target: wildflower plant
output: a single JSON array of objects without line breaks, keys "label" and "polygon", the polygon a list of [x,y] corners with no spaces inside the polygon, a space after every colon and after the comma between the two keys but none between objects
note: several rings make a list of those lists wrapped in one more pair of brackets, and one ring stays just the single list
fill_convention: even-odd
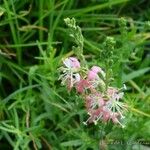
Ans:
[{"label": "wildflower plant", "polygon": [[127,110],[127,105],[124,103],[122,101],[126,87],[127,86],[123,85],[123,88],[119,88],[111,86],[112,74],[113,55],[114,47],[116,42],[115,41],[112,37],[107,37],[104,43],[103,44],[105,49],[101,52],[101,56],[104,60],[105,68],[102,68],[96,64],[90,68],[89,67],[83,54],[83,45],[84,39],[80,27],[76,25],[76,22],[74,18],[70,19],[71,18],[66,18],[65,21],[66,25],[69,27],[70,35],[74,40],[76,45],[73,49],[75,56],[73,56],[63,59],[63,63],[61,67],[59,68],[60,74],[59,80],[61,80],[62,85],[66,85],[66,86],[69,91],[73,89],[74,88],[79,96],[82,96],[82,98],[85,104],[85,108],[89,116],[87,120],[83,122],[86,126],[89,123],[94,123],[95,125],[99,122],[107,122],[111,120],[114,124],[118,124],[122,127],[124,127],[124,124],[122,124],[122,119],[124,119],[126,115],[124,115]]}]

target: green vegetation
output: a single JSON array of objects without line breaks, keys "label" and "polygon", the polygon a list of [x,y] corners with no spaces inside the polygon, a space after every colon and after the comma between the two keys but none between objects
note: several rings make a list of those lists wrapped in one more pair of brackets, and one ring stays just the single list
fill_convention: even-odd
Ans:
[{"label": "green vegetation", "polygon": [[[70,150],[125,150],[123,149],[131,150],[133,147],[137,150],[150,146],[150,56],[150,52],[149,48],[150,44],[150,1],[146,0],[80,0],[22,0],[4,0],[0,2],[0,150]],[[75,18],[77,23],[81,28],[84,39],[83,53],[89,66],[96,64],[108,70],[108,75],[113,75],[114,79],[111,84],[120,88],[125,83],[127,87],[123,101],[128,104],[128,109],[124,123],[126,127],[122,128],[117,125],[112,124],[112,122],[106,123],[100,122],[96,125],[92,124],[84,125],[83,122],[88,118],[82,98],[78,96],[75,90],[70,92],[65,87],[60,85],[58,68],[62,65],[62,59],[70,56],[79,55],[73,50],[72,46],[77,47],[76,42],[69,35],[70,32],[64,21],[66,17]]]}]

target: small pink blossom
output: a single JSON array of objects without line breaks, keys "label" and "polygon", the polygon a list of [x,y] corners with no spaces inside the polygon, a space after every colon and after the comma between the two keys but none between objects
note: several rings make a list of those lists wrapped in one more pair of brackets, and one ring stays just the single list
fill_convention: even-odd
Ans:
[{"label": "small pink blossom", "polygon": [[94,66],[90,69],[92,70],[89,70],[87,75],[87,79],[89,82],[91,86],[89,87],[92,88],[96,88],[98,86],[104,87],[105,85],[104,81],[102,81],[104,80],[100,78],[98,74],[100,72],[101,72],[102,69],[101,68],[97,66]]},{"label": "small pink blossom", "polygon": [[88,80],[94,80],[99,78],[97,73],[93,72],[95,71],[90,70],[88,73],[88,77],[87,75]]},{"label": "small pink blossom", "polygon": [[101,94],[97,92],[95,93],[90,94],[86,96],[85,97],[85,103],[87,110],[98,108],[102,107],[105,103],[103,98]]},{"label": "small pink blossom", "polygon": [[102,117],[103,121],[107,122],[110,118],[110,114],[111,115],[109,110],[104,107],[103,108],[102,110],[103,114],[103,119]]},{"label": "small pink blossom", "polygon": [[119,91],[119,89],[112,87],[108,87],[107,92],[108,96],[110,99],[114,99],[118,100],[123,98],[124,93]]},{"label": "small pink blossom", "polygon": [[98,66],[93,66],[91,69],[92,71],[96,73],[100,73],[103,77],[104,79],[105,75],[105,72]]},{"label": "small pink blossom", "polygon": [[120,117],[119,113],[115,112],[113,112],[110,110],[105,108],[105,106],[103,107],[103,106],[96,109],[90,109],[88,112],[88,113],[90,116],[86,122],[83,123],[87,125],[88,121],[90,123],[94,122],[92,123],[97,124],[98,121],[101,120],[105,122],[110,121],[108,120],[112,120],[112,122],[116,124],[116,123],[121,125],[123,128],[124,126],[119,120]]},{"label": "small pink blossom", "polygon": [[68,57],[70,58],[66,58],[63,62],[64,64],[67,68],[78,69],[80,68],[80,64],[78,60],[74,57]]},{"label": "small pink blossom", "polygon": [[97,66],[94,66],[90,69],[94,72],[97,73],[101,72],[102,69],[101,68]]},{"label": "small pink blossom", "polygon": [[[125,86],[121,89],[120,89],[113,87],[108,87],[107,90],[105,89],[106,85],[105,80],[105,72],[98,66],[94,66],[89,70],[82,70],[80,63],[77,58],[73,57],[68,57],[70,58],[66,58],[63,62],[64,66],[60,67],[60,70],[62,73],[59,78],[60,79],[62,80],[62,84],[67,86],[67,87],[69,91],[74,87],[75,87],[77,92],[83,96],[84,96],[84,100],[86,109],[89,116],[89,117],[85,123],[84,121],[84,124],[91,123],[98,124],[96,123],[100,120],[104,122],[107,122],[111,120],[114,124],[119,124],[123,127],[124,127],[120,121],[121,118],[124,118],[124,111],[126,111],[126,106],[121,100],[123,97],[124,93],[120,91],[126,88]],[[100,87],[100,92],[99,90]]]},{"label": "small pink blossom", "polygon": [[90,116],[86,122],[85,123],[85,124],[89,122],[89,123],[93,122],[95,125],[100,120],[106,122],[110,120],[112,120],[113,123],[117,123],[124,127],[120,121],[118,121],[122,118],[124,118],[123,112],[126,110],[124,103],[120,102],[119,99],[121,99],[123,95],[122,96],[122,92],[119,92],[119,90],[113,87],[108,87],[107,94],[108,94],[107,97],[104,98],[102,94],[97,92],[96,93],[92,93],[86,96],[85,97],[85,103],[87,111]]},{"label": "small pink blossom", "polygon": [[94,66],[90,69],[92,70],[89,70],[87,78],[90,80],[98,79],[99,77],[98,78],[98,73],[102,71],[102,69],[101,68],[97,66]]},{"label": "small pink blossom", "polygon": [[74,85],[80,81],[80,74],[78,72],[79,68],[80,70],[80,65],[79,61],[75,58],[74,57],[71,57],[67,58],[63,61],[64,65],[64,67],[62,67],[61,66],[60,71],[62,71],[62,73],[64,74],[60,75],[59,79],[63,80],[62,81],[61,83],[64,85],[66,84],[69,90],[71,90]]},{"label": "small pink blossom", "polygon": [[108,100],[105,104],[105,107],[113,113],[117,113],[119,117],[120,116],[122,118],[124,118],[124,114],[123,116],[124,111],[126,111],[126,106],[123,102],[119,101],[123,98],[124,93],[119,91],[120,90],[113,87],[109,87],[107,91],[108,96]]},{"label": "small pink blossom", "polygon": [[92,123],[97,124],[97,121],[101,118],[102,114],[102,109],[101,108],[98,108],[96,109],[93,110],[92,108],[88,113],[90,116],[85,122],[82,122],[86,125],[88,124],[86,123],[90,123],[94,122]]},{"label": "small pink blossom", "polygon": [[76,85],[76,90],[80,93],[84,93],[85,90],[88,89],[88,88],[90,85],[88,81],[89,80],[83,79],[81,79]]}]

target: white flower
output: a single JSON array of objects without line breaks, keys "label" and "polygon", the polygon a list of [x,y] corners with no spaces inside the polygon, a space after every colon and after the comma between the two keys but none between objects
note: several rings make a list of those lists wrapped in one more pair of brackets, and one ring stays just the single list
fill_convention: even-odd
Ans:
[{"label": "white flower", "polygon": [[63,62],[64,63],[64,67],[60,67],[60,72],[61,70],[63,74],[61,75],[60,75],[59,79],[63,81],[61,82],[64,86],[66,84],[69,90],[73,87],[73,85],[79,82],[80,80],[80,74],[78,72],[80,68],[80,64],[78,60],[77,59],[73,57],[68,57],[70,58],[66,58]]}]

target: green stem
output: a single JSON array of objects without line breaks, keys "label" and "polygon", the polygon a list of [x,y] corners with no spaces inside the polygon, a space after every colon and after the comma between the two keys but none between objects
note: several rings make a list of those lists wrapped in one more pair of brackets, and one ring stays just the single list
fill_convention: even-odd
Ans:
[{"label": "green stem", "polygon": [[109,66],[107,61],[105,64],[106,72],[105,85],[105,91],[107,91],[109,83]]},{"label": "green stem", "polygon": [[[42,20],[43,14],[43,0],[40,0],[39,3],[39,26],[43,27],[43,18]],[[41,43],[43,40],[43,30],[39,30],[39,39]]]},{"label": "green stem", "polygon": [[128,106],[128,108],[137,113],[145,116],[150,118],[150,114],[148,114],[135,108]]},{"label": "green stem", "polygon": [[[9,7],[8,1],[6,0],[4,0],[4,3],[6,10],[8,16],[9,24],[11,31],[13,39],[13,41],[15,44],[19,44],[18,36],[20,39],[19,35],[19,31],[17,31],[16,27],[17,26],[18,26],[18,23],[16,19],[15,21],[17,22],[14,23],[11,15],[12,13]],[[18,63],[21,64],[21,49],[19,48],[15,48],[17,49],[17,53]],[[11,1],[13,8],[14,8],[13,2]],[[13,11],[15,11],[14,9]],[[17,32],[15,32],[16,30]],[[15,12],[14,13],[15,15]],[[16,23],[16,26],[15,25]]]}]

